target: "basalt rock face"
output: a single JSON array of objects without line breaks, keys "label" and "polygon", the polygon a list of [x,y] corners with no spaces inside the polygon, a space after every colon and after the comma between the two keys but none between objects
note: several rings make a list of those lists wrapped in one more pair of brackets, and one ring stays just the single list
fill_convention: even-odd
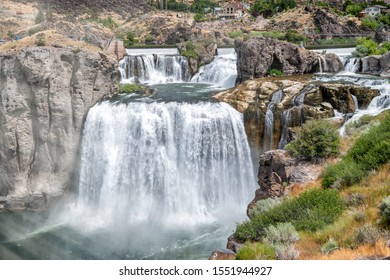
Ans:
[{"label": "basalt rock face", "polygon": [[388,52],[381,56],[379,55],[374,55],[361,58],[362,66],[361,73],[367,74],[378,75],[384,77],[390,77],[390,52]]},{"label": "basalt rock face", "polygon": [[316,9],[314,16],[314,21],[315,25],[320,31],[320,33],[325,35],[328,34],[330,35],[335,34],[354,34],[363,32],[353,21],[347,21],[344,25],[340,23],[339,19],[327,9]]},{"label": "basalt rock face", "polygon": [[284,147],[294,136],[294,128],[299,126],[307,120],[329,118],[333,117],[336,110],[345,114],[352,113],[357,109],[353,96],[355,96],[359,108],[363,108],[367,107],[373,98],[379,95],[379,91],[375,89],[371,89],[355,85],[326,83],[321,83],[317,81],[311,80],[309,76],[304,77],[291,77],[290,79],[272,78],[269,77],[246,81],[232,89],[227,90],[217,94],[214,97],[229,104],[244,114],[245,127],[249,142],[256,152],[262,153],[266,151]]},{"label": "basalt rock face", "polygon": [[116,61],[102,53],[79,50],[75,51],[66,48],[34,47],[29,47],[17,53],[0,54],[0,120],[0,197],[4,198],[0,204],[0,208],[13,209],[42,208],[52,198],[61,196],[66,188],[70,187],[77,164],[77,155],[83,123],[88,109],[103,97],[114,93],[117,75],[117,65]]},{"label": "basalt rock face", "polygon": [[[326,65],[335,63],[335,57],[322,57],[318,53],[306,50],[294,44],[269,38],[256,37],[244,42],[237,40],[235,42],[235,50],[237,54],[237,70],[238,74],[237,79],[237,83],[243,82],[249,79],[264,77],[269,69],[276,69],[281,71],[287,75],[313,73],[320,70],[320,59],[325,61]],[[335,72],[342,70],[342,62],[337,58],[336,61],[337,65],[328,67],[329,71],[338,70]]]}]

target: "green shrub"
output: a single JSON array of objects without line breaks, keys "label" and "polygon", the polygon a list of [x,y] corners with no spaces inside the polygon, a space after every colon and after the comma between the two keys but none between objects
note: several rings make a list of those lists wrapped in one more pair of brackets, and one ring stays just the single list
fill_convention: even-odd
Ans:
[{"label": "green shrub", "polygon": [[136,42],[135,36],[134,32],[128,31],[127,33],[126,31],[125,37],[123,39],[125,47],[133,46]]},{"label": "green shrub", "polygon": [[332,165],[327,166],[321,175],[322,181],[322,185],[326,188],[334,188],[339,189],[343,187],[350,186],[357,183],[361,181],[365,174],[360,165],[355,162],[351,160],[342,160],[342,161]]},{"label": "green shrub", "polygon": [[357,57],[363,57],[367,56],[369,51],[368,50],[365,46],[361,45],[357,45],[355,51],[352,52],[352,56]]},{"label": "green shrub", "polygon": [[350,4],[352,5],[347,5],[345,9],[345,11],[346,13],[354,16],[358,16],[359,14],[363,9],[363,7],[361,5],[357,4]]},{"label": "green shrub", "polygon": [[372,170],[377,170],[390,161],[390,113],[387,113],[381,123],[377,126],[370,129],[369,132],[360,137],[342,160],[336,164],[330,165],[325,169],[321,176],[322,178],[322,185],[325,187],[331,187],[336,185],[345,186],[349,186],[357,183]]},{"label": "green shrub", "polygon": [[286,147],[286,149],[290,150],[294,155],[302,159],[308,160],[315,161],[321,160],[333,154],[339,153],[340,139],[337,129],[330,122],[323,120],[315,120],[306,122],[298,131],[297,137],[294,141],[290,142]]},{"label": "green shrub", "polygon": [[145,44],[152,44],[155,40],[155,38],[151,35],[147,35],[144,40],[145,40]]},{"label": "green shrub", "polygon": [[243,35],[242,31],[232,31],[234,32],[229,32],[229,34],[228,34],[230,38],[234,39],[239,37]]},{"label": "green shrub", "polygon": [[373,31],[374,31],[379,27],[379,23],[377,22],[375,18],[371,17],[367,17],[362,20],[361,25],[370,29]]},{"label": "green shrub", "polygon": [[46,45],[46,41],[45,34],[43,33],[41,33],[37,35],[36,38],[37,38],[36,42],[35,42],[37,46],[44,46]]},{"label": "green shrub", "polygon": [[197,21],[203,21],[205,19],[202,13],[197,13],[196,15],[195,13],[194,20]]},{"label": "green shrub", "polygon": [[303,35],[298,33],[297,31],[293,30],[288,30],[286,34],[285,35],[285,40],[287,40],[289,42],[295,43],[306,42],[307,40],[306,36]]},{"label": "green shrub", "polygon": [[239,241],[252,240],[256,240],[265,235],[266,229],[268,226],[280,223],[286,223],[291,222],[294,227],[299,231],[315,231],[322,228],[327,225],[333,223],[336,218],[340,215],[344,208],[344,203],[339,194],[336,190],[322,190],[315,189],[305,192],[298,197],[285,200],[279,205],[262,214],[256,216],[250,221],[237,225],[236,231],[234,235]]},{"label": "green shrub", "polygon": [[267,244],[259,243],[252,243],[254,244],[247,243],[242,249],[237,252],[236,257],[237,260],[272,260],[276,259],[276,255],[275,248]]},{"label": "green shrub", "polygon": [[144,87],[140,85],[134,84],[119,84],[119,93],[130,93],[142,90],[144,89]]},{"label": "green shrub", "polygon": [[193,50],[185,50],[181,52],[181,55],[186,57],[188,58],[192,58],[197,60],[198,58],[198,54]]},{"label": "green shrub", "polygon": [[366,38],[361,38],[357,40],[357,45],[356,50],[351,54],[356,57],[361,57],[369,55],[380,55],[385,53],[389,51],[390,49],[390,43],[388,42],[382,43],[384,44],[378,45],[377,43],[370,39]]},{"label": "green shrub", "polygon": [[263,213],[280,204],[281,203],[281,199],[275,198],[266,198],[268,199],[263,199],[256,202],[255,206],[251,209],[249,209],[248,214],[249,217],[252,218],[257,215]]},{"label": "green shrub", "polygon": [[274,68],[270,69],[267,71],[267,75],[269,76],[280,77],[284,75],[283,71],[276,69],[272,69]]},{"label": "green shrub", "polygon": [[37,33],[42,31],[42,28],[39,26],[35,26],[37,27],[34,27],[28,30],[28,35],[31,36]]},{"label": "green shrub", "polygon": [[265,231],[265,235],[264,238],[265,242],[266,242],[272,245],[282,245],[293,244],[299,240],[299,235],[295,228],[292,224],[288,222],[289,223],[279,223],[275,225],[277,226],[272,225],[268,226]]},{"label": "green shrub", "polygon": [[105,27],[108,28],[113,29],[118,27],[118,25],[113,19],[111,16],[109,16],[101,20],[100,19],[100,23]]},{"label": "green shrub", "polygon": [[380,215],[382,220],[385,224],[390,225],[390,196],[389,196],[384,199],[383,200],[379,206]]}]

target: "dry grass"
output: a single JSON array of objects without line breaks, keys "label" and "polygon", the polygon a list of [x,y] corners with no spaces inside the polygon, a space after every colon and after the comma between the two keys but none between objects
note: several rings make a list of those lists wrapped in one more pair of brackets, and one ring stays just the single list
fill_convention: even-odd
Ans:
[{"label": "dry grass", "polygon": [[[354,194],[358,194],[364,198],[362,203],[358,205],[348,207],[335,223],[313,234],[301,232],[299,241],[297,242],[296,247],[300,252],[300,259],[313,259],[342,260],[374,258],[383,258],[390,255],[390,248],[386,247],[385,243],[381,240],[374,245],[376,246],[362,245],[352,249],[353,237],[356,231],[361,227],[368,224],[378,228],[379,220],[379,215],[378,206],[382,199],[390,195],[390,164],[387,164],[379,171],[370,175],[360,183],[344,190],[341,193],[345,198]],[[340,250],[335,251],[328,255],[323,255],[320,251],[321,247],[330,239],[336,240],[340,247]],[[295,186],[292,190],[292,195],[298,195],[301,191],[301,187]]]},{"label": "dry grass", "polygon": [[374,246],[366,245],[362,245],[355,249],[346,249],[342,248],[331,253],[327,255],[319,255],[313,258],[317,260],[347,260],[370,259],[382,259],[390,256],[390,248],[386,246],[385,242],[383,240],[379,240]]},{"label": "dry grass", "polygon": [[46,43],[45,46],[51,46],[55,45],[57,46],[68,47],[76,49],[81,49],[85,48],[94,51],[102,51],[99,48],[85,42],[81,41],[72,40],[64,36],[59,34],[52,30],[48,30],[46,31],[40,32],[31,36],[29,36],[17,41],[11,41],[4,44],[0,46],[0,52],[16,52],[28,47],[36,46],[37,36],[39,34],[44,34],[45,39]]}]

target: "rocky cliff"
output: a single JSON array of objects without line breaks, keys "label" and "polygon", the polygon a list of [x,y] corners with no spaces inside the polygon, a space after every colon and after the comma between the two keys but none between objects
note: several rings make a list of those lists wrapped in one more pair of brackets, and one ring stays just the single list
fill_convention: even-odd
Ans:
[{"label": "rocky cliff", "polygon": [[249,79],[264,77],[269,69],[276,69],[282,71],[285,75],[312,73],[320,71],[320,61],[325,61],[328,70],[332,72],[337,72],[343,70],[343,64],[337,56],[322,56],[315,52],[309,51],[291,43],[276,40],[270,38],[258,37],[243,41],[235,40],[235,48],[237,55],[237,72],[238,70],[237,82],[240,83]]},{"label": "rocky cliff", "polygon": [[232,89],[227,90],[217,94],[213,97],[228,103],[244,114],[244,120],[249,142],[259,153],[269,150],[281,148],[294,136],[294,128],[311,119],[329,118],[334,116],[334,109],[344,114],[353,113],[356,109],[354,99],[355,96],[360,109],[366,108],[372,99],[380,94],[378,90],[372,89],[350,84],[324,83],[316,81],[309,75],[304,76],[279,77],[268,77],[246,81]]},{"label": "rocky cliff", "polygon": [[77,162],[77,156],[84,119],[89,108],[104,96],[114,94],[117,74],[117,62],[103,53],[77,49],[45,47],[29,47],[17,52],[0,54],[0,120],[0,208],[15,209],[40,208],[52,198],[60,196],[72,183],[74,169]]}]

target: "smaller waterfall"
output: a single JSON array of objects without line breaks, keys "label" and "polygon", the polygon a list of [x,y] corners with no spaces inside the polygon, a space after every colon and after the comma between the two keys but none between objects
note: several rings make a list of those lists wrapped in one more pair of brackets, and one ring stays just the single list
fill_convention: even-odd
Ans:
[{"label": "smaller waterfall", "polygon": [[344,73],[353,73],[353,74],[357,73],[360,67],[360,59],[352,57],[349,57],[344,64]]},{"label": "smaller waterfall", "polygon": [[358,101],[356,96],[354,95],[352,95],[353,101],[354,101],[355,109],[355,113],[359,108]]},{"label": "smaller waterfall", "polygon": [[288,142],[289,138],[289,128],[290,128],[292,124],[292,120],[291,113],[292,109],[288,109],[288,110],[282,112],[282,129],[281,138],[278,147],[278,149],[283,149]]},{"label": "smaller waterfall", "polygon": [[318,57],[318,61],[319,65],[320,73],[323,73],[323,70],[321,57]]},{"label": "smaller waterfall", "polygon": [[122,83],[136,83],[155,84],[170,83],[185,82],[189,81],[190,77],[188,62],[186,58],[182,56],[176,55],[150,54],[146,55],[133,55],[127,56],[120,61],[119,66],[119,70],[121,74]]},{"label": "smaller waterfall", "polygon": [[276,104],[280,102],[283,97],[283,92],[284,91],[280,90],[276,92],[275,92],[272,97],[267,109],[265,117],[264,141],[264,151],[268,150],[273,149],[274,139],[274,115],[273,111],[275,107]]},{"label": "smaller waterfall", "polygon": [[236,56],[233,52],[232,54],[228,54],[220,55],[216,56],[211,63],[201,67],[198,72],[191,80],[191,82],[202,83],[211,83],[216,85],[217,87],[228,88],[234,87],[237,75]]}]

